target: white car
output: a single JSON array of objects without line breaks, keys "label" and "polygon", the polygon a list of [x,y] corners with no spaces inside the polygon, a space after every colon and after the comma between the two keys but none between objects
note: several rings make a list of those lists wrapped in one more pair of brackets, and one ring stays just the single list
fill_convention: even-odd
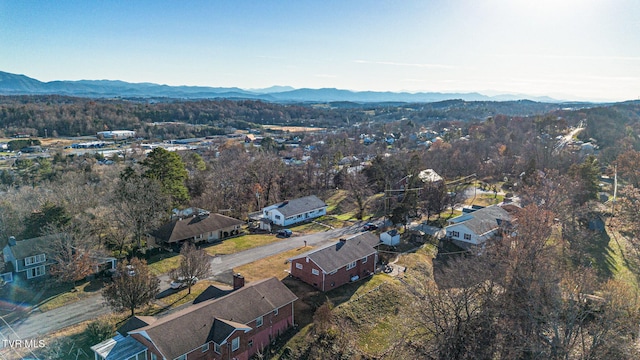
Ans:
[{"label": "white car", "polygon": [[[170,288],[173,289],[180,289],[187,286],[188,284],[188,279],[183,277],[181,277],[176,280],[173,280],[170,284]],[[191,285],[194,285],[198,280],[197,276],[191,279]]]}]

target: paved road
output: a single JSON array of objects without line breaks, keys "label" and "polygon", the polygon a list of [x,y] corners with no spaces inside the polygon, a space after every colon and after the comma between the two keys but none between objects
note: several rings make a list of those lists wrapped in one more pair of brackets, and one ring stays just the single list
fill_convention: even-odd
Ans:
[{"label": "paved road", "polygon": [[[36,310],[32,312],[26,317],[14,322],[8,326],[0,321],[0,339],[26,339],[37,338],[44,335],[84,321],[90,320],[111,312],[110,308],[105,306],[101,295],[97,294],[92,296],[59,308],[42,313]],[[358,223],[351,226],[303,236],[296,236],[274,243],[232,254],[217,256],[212,259],[212,279],[217,279],[222,273],[228,273],[235,267],[250,263],[260,259],[304,246],[305,240],[309,246],[320,246],[330,243],[337,238],[357,233],[362,225]],[[161,291],[168,289],[169,279],[168,275],[163,275],[159,277],[161,281]]]}]

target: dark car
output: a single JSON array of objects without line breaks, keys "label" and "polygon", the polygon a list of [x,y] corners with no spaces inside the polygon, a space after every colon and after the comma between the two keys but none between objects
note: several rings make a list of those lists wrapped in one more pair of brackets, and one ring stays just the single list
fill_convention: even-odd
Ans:
[{"label": "dark car", "polygon": [[363,231],[371,231],[379,229],[377,228],[379,227],[375,224],[370,222],[368,223],[366,223],[363,227]]},{"label": "dark car", "polygon": [[287,238],[292,236],[292,231],[288,229],[281,229],[283,230],[279,230],[277,234],[278,237],[282,237]]}]

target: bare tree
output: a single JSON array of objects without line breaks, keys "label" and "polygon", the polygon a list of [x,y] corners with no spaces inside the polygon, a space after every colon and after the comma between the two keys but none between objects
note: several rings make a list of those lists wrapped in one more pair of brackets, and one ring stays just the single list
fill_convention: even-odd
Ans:
[{"label": "bare tree", "polygon": [[112,284],[105,288],[102,292],[103,297],[108,305],[116,311],[122,311],[126,309],[131,310],[131,316],[135,315],[135,309],[139,307],[150,303],[159,292],[159,279],[152,275],[145,260],[141,260],[137,258],[133,258],[129,261],[123,261],[118,264],[117,271]]},{"label": "bare tree", "polygon": [[131,175],[122,177],[113,197],[114,202],[113,206],[113,214],[120,226],[129,229],[133,232],[134,240],[138,247],[141,247],[141,241],[144,234],[155,226],[160,220],[166,216],[169,209],[169,201],[166,195],[163,195],[159,183],[155,180],[135,175]]},{"label": "bare tree", "polygon": [[211,263],[208,255],[204,250],[198,249],[189,242],[185,242],[180,252],[182,257],[178,268],[171,271],[170,278],[175,281],[183,281],[187,285],[189,295],[191,292],[191,288],[195,279],[209,277],[211,270]]},{"label": "bare tree", "polygon": [[99,262],[98,242],[92,234],[87,226],[77,224],[73,224],[62,228],[48,227],[46,231],[48,235],[47,247],[46,252],[51,260],[55,261],[50,270],[52,276],[58,281],[64,283],[69,283],[81,280],[94,273]]}]

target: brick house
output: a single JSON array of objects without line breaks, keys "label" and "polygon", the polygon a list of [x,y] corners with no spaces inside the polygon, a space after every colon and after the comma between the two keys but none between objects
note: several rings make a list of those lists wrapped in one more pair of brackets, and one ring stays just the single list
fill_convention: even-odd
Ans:
[{"label": "brick house", "polygon": [[325,247],[311,251],[293,258],[289,259],[291,265],[290,270],[291,275],[313,286],[322,291],[327,291],[338,287],[346,283],[374,274],[378,257],[376,246],[380,241],[376,235],[369,232],[364,232],[346,239],[341,239],[337,242]]},{"label": "brick house", "polygon": [[127,360],[160,360],[229,359],[246,360],[268,345],[281,334],[294,325],[294,301],[298,299],[287,287],[274,277],[249,284],[221,297],[204,301],[163,317],[134,317],[118,331],[117,336],[92,347],[96,360],[122,359]]}]

